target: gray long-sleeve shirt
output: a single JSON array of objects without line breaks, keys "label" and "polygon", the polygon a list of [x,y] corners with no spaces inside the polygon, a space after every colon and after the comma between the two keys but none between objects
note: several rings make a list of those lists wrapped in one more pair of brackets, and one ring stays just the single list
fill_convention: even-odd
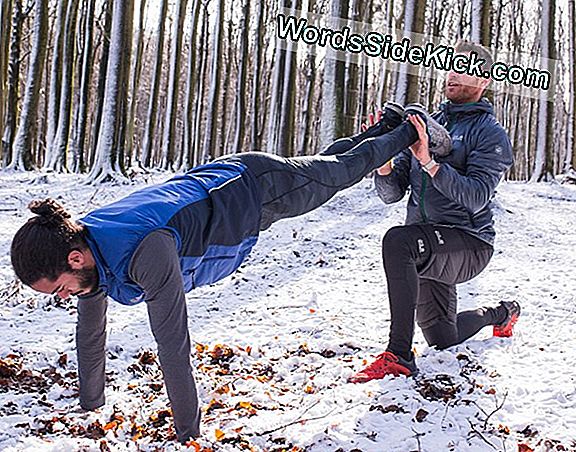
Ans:
[{"label": "gray long-sleeve shirt", "polygon": [[[178,441],[183,442],[200,435],[200,411],[190,358],[191,347],[187,323],[187,315],[184,290],[175,240],[170,232],[165,230],[157,230],[145,237],[138,247],[131,260],[129,269],[130,277],[144,290],[151,329],[157,343],[159,358],[169,399],[171,404]],[[80,387],[80,403],[83,408],[90,410],[102,406],[105,402],[104,394],[105,378],[105,347],[107,298],[105,292],[99,291],[93,294],[78,299],[78,320],[76,334]]]}]

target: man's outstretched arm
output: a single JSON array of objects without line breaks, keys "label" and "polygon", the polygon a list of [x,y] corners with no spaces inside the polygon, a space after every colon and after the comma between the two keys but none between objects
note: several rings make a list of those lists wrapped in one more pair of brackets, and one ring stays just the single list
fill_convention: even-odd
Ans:
[{"label": "man's outstretched arm", "polygon": [[191,350],[184,290],[176,244],[170,232],[163,230],[157,230],[146,236],[137,249],[131,261],[129,271],[132,278],[146,292],[146,300],[151,329],[157,343],[160,363],[163,371],[166,388],[171,404],[178,440],[183,443],[192,438],[198,437],[200,433],[200,411],[190,358]]},{"label": "man's outstretched arm", "polygon": [[78,297],[77,309],[78,315],[76,330],[76,339],[79,379],[80,393],[80,404],[83,409],[92,410],[104,405],[105,401],[104,393],[105,381],[105,358],[107,297],[105,293],[99,290],[93,294]]}]

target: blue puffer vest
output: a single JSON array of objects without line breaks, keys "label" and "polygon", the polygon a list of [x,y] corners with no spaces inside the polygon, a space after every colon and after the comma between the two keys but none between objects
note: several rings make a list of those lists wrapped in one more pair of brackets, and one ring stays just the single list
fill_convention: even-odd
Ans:
[{"label": "blue puffer vest", "polygon": [[161,184],[139,190],[120,200],[96,210],[78,221],[87,228],[87,242],[94,256],[99,276],[99,285],[113,300],[130,306],[144,300],[143,290],[129,278],[128,269],[133,255],[140,242],[151,232],[158,229],[166,229],[171,231],[176,240],[185,289],[186,293],[196,287],[216,282],[235,271],[252,249],[258,238],[261,213],[261,195],[255,179],[245,165],[237,162],[214,162],[191,170],[183,175],[175,177]]}]

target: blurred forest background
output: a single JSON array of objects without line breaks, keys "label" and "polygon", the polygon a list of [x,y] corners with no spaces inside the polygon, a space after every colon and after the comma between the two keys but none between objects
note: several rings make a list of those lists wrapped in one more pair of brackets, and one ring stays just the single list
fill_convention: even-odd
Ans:
[{"label": "blurred forest background", "polygon": [[126,181],[135,172],[155,168],[183,170],[223,155],[257,149],[285,156],[313,154],[335,138],[357,132],[365,116],[388,100],[420,102],[433,111],[443,99],[443,76],[433,79],[391,70],[385,60],[372,58],[364,65],[331,59],[302,48],[297,53],[276,47],[276,15],[283,8],[330,15],[394,29],[440,37],[453,44],[461,37],[491,47],[497,60],[499,50],[531,55],[537,69],[540,56],[560,60],[559,76],[552,101],[519,96],[496,87],[490,94],[499,120],[509,132],[517,161],[507,177],[513,180],[549,180],[561,174],[564,180],[574,180],[576,114],[576,0],[265,0],[0,0],[0,152],[2,171],[86,172],[89,182]]}]

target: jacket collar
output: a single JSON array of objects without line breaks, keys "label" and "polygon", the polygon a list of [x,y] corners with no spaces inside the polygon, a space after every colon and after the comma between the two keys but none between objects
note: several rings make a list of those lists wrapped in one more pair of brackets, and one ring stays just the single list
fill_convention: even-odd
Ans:
[{"label": "jacket collar", "polygon": [[440,104],[439,108],[449,122],[457,117],[486,113],[494,115],[494,110],[492,105],[487,98],[482,98],[480,101],[471,103],[456,104],[448,100]]}]

